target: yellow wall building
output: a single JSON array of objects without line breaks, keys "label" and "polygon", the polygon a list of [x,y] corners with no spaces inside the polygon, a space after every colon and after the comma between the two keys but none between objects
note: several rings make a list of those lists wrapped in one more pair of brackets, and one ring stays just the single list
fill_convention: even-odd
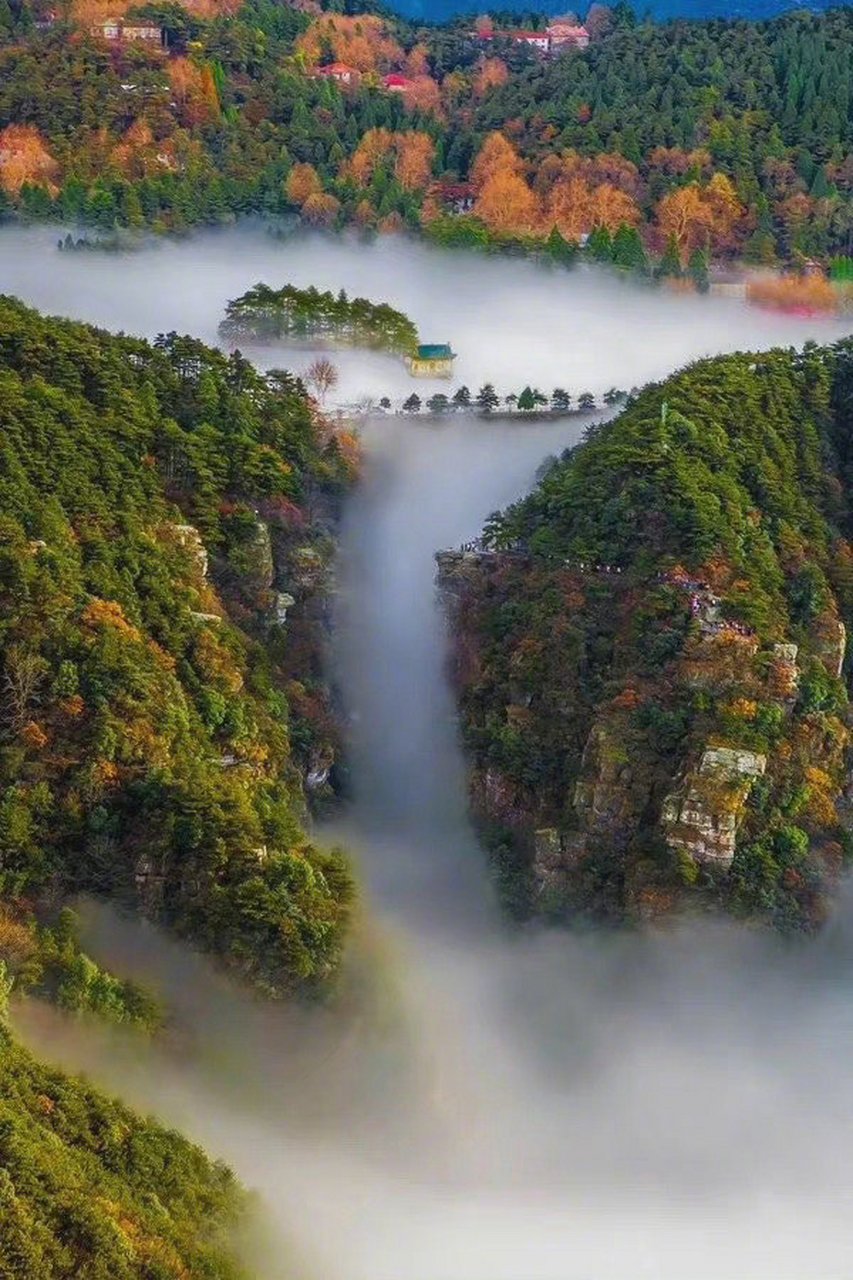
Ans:
[{"label": "yellow wall building", "polygon": [[428,344],[418,346],[416,353],[408,358],[409,373],[416,377],[436,377],[451,378],[455,356],[449,344]]}]

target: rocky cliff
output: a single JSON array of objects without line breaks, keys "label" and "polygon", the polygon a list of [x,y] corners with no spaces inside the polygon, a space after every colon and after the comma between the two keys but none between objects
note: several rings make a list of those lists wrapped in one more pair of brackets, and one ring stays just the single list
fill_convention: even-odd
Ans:
[{"label": "rocky cliff", "polygon": [[831,348],[704,361],[637,395],[623,413],[554,465],[531,496],[491,522],[478,549],[440,555],[438,569],[451,631],[451,667],[470,764],[472,808],[493,853],[496,872],[511,911],[560,918],[649,919],[677,909],[725,910],[791,928],[811,929],[822,921],[851,843],[843,816],[849,730],[846,658],[853,562],[849,501],[853,354],[849,343]]}]

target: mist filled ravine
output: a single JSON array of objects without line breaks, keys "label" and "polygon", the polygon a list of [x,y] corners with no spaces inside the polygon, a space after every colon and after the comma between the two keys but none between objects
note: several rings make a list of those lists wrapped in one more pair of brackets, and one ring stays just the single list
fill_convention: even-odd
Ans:
[{"label": "mist filled ravine", "polygon": [[[364,479],[347,503],[341,535],[331,668],[347,729],[351,799],[321,837],[348,846],[365,891],[338,1005],[298,1011],[251,1001],[201,959],[156,932],[90,904],[84,908],[85,942],[94,955],[161,991],[182,1031],[157,1046],[69,1020],[34,1004],[17,1005],[14,1020],[29,1044],[193,1135],[259,1193],[264,1238],[248,1243],[259,1276],[269,1280],[835,1280],[849,1277],[853,1230],[848,1201],[853,1178],[853,904],[848,900],[818,940],[791,944],[756,931],[695,921],[646,935],[510,928],[500,917],[466,809],[465,770],[445,667],[446,637],[435,585],[434,551],[475,537],[487,515],[529,489],[542,462],[579,439],[584,420],[542,424],[388,417],[364,423]],[[525,264],[435,254],[402,241],[369,247],[312,240],[287,245],[236,233],[141,252],[106,267],[83,253],[46,266],[51,243],[39,235],[0,238],[1,287],[43,307],[141,333],[176,327],[211,337],[225,299],[260,278],[358,290],[408,309],[426,337],[451,341],[460,352],[459,381],[600,388],[658,377],[701,353],[835,336],[836,324],[768,317],[733,305],[646,294],[593,276],[558,276]],[[344,369],[347,394],[378,393],[392,361],[367,362],[365,379],[352,352]]]}]

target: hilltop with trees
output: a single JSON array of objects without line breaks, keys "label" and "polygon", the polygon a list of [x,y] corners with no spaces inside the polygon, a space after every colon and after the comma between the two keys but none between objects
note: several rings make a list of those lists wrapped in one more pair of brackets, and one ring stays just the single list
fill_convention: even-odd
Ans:
[{"label": "hilltop with trees", "polygon": [[377,349],[398,354],[410,354],[416,349],[418,340],[417,329],[409,318],[385,303],[374,303],[359,297],[350,299],[343,289],[337,294],[310,287],[302,290],[288,284],[276,290],[260,282],[238,298],[228,302],[225,317],[219,327],[220,334],[227,339],[260,342],[315,340],[332,344]]},{"label": "hilltop with trees", "polygon": [[0,1015],[0,1270],[4,1275],[29,1280],[180,1280],[192,1275],[217,1280],[249,1280],[237,1257],[232,1238],[247,1216],[248,1198],[230,1173],[181,1136],[139,1116],[85,1084],[43,1066],[13,1041]]}]

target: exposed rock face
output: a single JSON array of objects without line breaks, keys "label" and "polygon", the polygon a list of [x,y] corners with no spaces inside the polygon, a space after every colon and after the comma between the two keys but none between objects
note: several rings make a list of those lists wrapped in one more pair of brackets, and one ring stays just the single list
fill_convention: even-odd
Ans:
[{"label": "exposed rock face", "polygon": [[576,832],[570,833],[561,832],[556,828],[539,828],[534,834],[533,869],[534,891],[537,898],[546,893],[559,897],[565,894],[573,874],[582,860],[586,850],[586,843],[584,835]]},{"label": "exposed rock face", "polygon": [[282,626],[286,623],[288,611],[296,602],[294,597],[286,592],[280,591],[275,593],[275,601],[273,615],[273,621],[278,625]]},{"label": "exposed rock face", "polygon": [[766,756],[748,750],[719,747],[705,749],[697,770],[688,775],[679,789],[667,796],[662,807],[661,820],[667,842],[672,848],[686,852],[697,864],[727,871],[734,858],[737,831],[749,793],[756,778],[764,774],[767,766]]},{"label": "exposed rock face", "polygon": [[271,538],[269,526],[259,518],[256,524],[254,538],[248,554],[248,570],[260,588],[267,589],[272,585],[274,577],[274,563]]},{"label": "exposed rock face", "polygon": [[175,524],[171,526],[180,544],[188,551],[195,561],[199,570],[202,580],[207,578],[209,561],[208,554],[198,530],[193,524]]},{"label": "exposed rock face", "polygon": [[473,810],[479,818],[498,822],[510,828],[523,829],[529,821],[528,809],[517,785],[496,768],[491,767],[481,771],[474,771],[470,780],[470,791]]},{"label": "exposed rock face", "polygon": [[773,648],[774,656],[778,661],[787,663],[791,665],[796,665],[798,654],[798,645],[791,643],[776,643]]},{"label": "exposed rock face", "polygon": [[771,672],[772,690],[782,703],[792,704],[796,699],[799,686],[798,645],[791,643],[776,643],[773,647],[773,658]]},{"label": "exposed rock face", "polygon": [[634,777],[624,744],[616,738],[607,725],[595,724],[590,732],[583,755],[581,774],[575,786],[573,802],[580,828],[590,834],[605,835],[617,843],[624,839],[634,811],[633,787]]},{"label": "exposed rock face", "polygon": [[836,679],[841,677],[846,650],[847,634],[845,625],[839,618],[832,618],[822,621],[816,641],[816,652],[826,668],[827,672]]},{"label": "exposed rock face", "polygon": [[162,865],[156,868],[149,854],[145,853],[138,859],[134,869],[134,884],[142,912],[151,918],[157,918],[161,911],[165,889],[166,879],[165,869]]},{"label": "exposed rock face", "polygon": [[613,849],[624,848],[648,799],[648,782],[633,769],[623,741],[609,724],[598,723],[591,728],[583,754],[580,776],[575,785],[572,803],[575,815],[575,824],[572,830],[544,826],[536,830],[533,837],[533,879],[537,896],[547,892],[560,896],[566,893],[578,868],[592,847],[602,843]]}]

